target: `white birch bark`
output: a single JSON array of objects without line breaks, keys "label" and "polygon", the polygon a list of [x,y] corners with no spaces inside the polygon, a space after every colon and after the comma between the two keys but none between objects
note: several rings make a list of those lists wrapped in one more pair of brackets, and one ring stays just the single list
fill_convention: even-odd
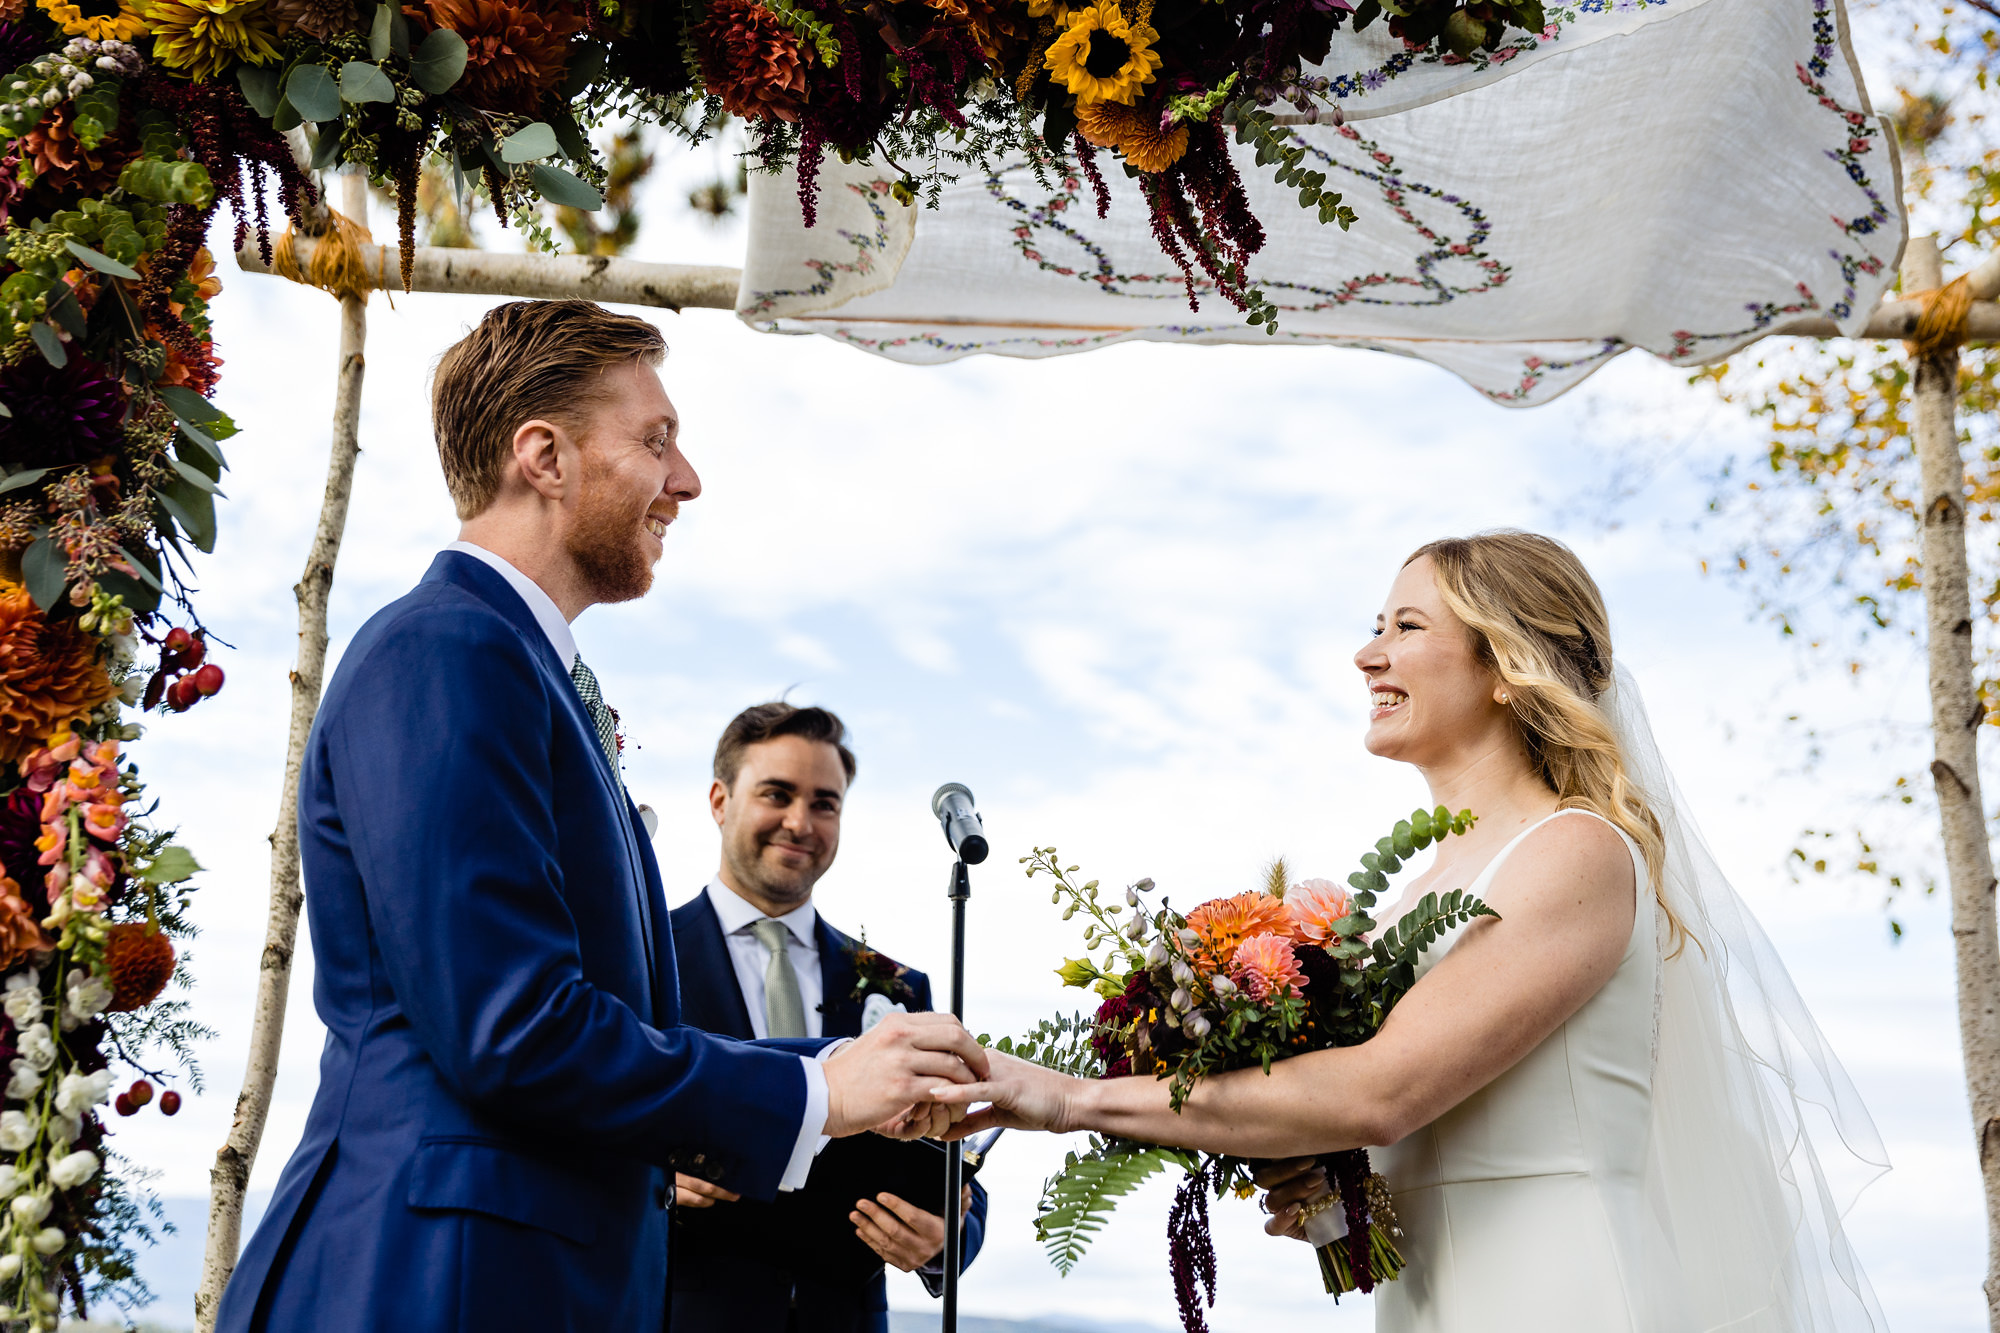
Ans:
[{"label": "white birch bark", "polygon": [[[1922,486],[1922,560],[1927,619],[1934,758],[1931,768],[1937,795],[1951,897],[1961,1038],[1977,1153],[1984,1183],[1989,1244],[1985,1289],[1991,1330],[2000,1333],[2000,926],[1996,926],[1995,875],[1977,764],[1977,743],[1985,715],[1975,687],[1965,519],[1966,474],[1955,419],[1958,353],[1951,347],[1919,358],[1915,368],[1916,440]],[[1935,236],[1911,239],[1901,269],[1903,290],[1912,294],[1942,287],[1941,262]]]},{"label": "white birch bark", "polygon": [[[249,1057],[230,1132],[211,1170],[211,1200],[206,1249],[194,1310],[197,1333],[213,1333],[222,1293],[237,1262],[245,1192],[264,1129],[277,1072],[302,899],[296,811],[304,748],[319,704],[328,642],[327,604],[347,514],[358,447],[358,422],[364,373],[365,297],[342,297],[340,356],[327,482],[319,522],[302,577],[294,589],[299,618],[298,664],[291,674],[292,707],[278,818],[271,839],[271,891],[266,940],[261,959]],[[342,211],[357,220],[366,216],[366,183],[359,175],[347,175]]]}]

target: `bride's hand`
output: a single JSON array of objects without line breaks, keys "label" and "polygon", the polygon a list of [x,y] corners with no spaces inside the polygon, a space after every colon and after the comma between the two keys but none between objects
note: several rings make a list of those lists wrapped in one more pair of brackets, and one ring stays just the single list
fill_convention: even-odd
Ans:
[{"label": "bride's hand", "polygon": [[1264,1228],[1267,1234],[1305,1240],[1304,1221],[1300,1214],[1303,1206],[1328,1195],[1330,1191],[1324,1169],[1320,1167],[1316,1157],[1302,1157],[1265,1163],[1255,1173],[1255,1182],[1267,1190],[1262,1206],[1272,1215]]},{"label": "bride's hand", "polygon": [[972,1113],[940,1137],[948,1141],[998,1127],[1038,1130],[1062,1133],[1081,1128],[1082,1099],[1092,1084],[999,1052],[989,1052],[990,1072],[984,1081],[941,1085],[932,1091],[933,1100],[946,1106],[967,1107],[975,1103],[991,1103]]}]

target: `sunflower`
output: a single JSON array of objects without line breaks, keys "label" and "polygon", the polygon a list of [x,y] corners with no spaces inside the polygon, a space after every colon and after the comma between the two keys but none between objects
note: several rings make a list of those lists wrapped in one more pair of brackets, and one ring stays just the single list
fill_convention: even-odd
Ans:
[{"label": "sunflower", "polygon": [[134,41],[149,30],[145,18],[128,0],[37,0],[39,6],[66,35],[99,40]]},{"label": "sunflower", "polygon": [[1059,28],[1065,24],[1071,11],[1069,4],[1064,0],[1028,0],[1027,8],[1029,16],[1036,19],[1051,18]]},{"label": "sunflower", "polygon": [[277,59],[276,33],[261,0],[141,0],[142,13],[154,36],[153,54],[157,63],[186,72],[196,82],[206,82],[236,63],[265,64]]},{"label": "sunflower", "polygon": [[1152,81],[1163,61],[1152,45],[1159,34],[1144,21],[1129,22],[1112,0],[1096,0],[1069,13],[1066,29],[1045,52],[1044,66],[1082,105],[1103,100],[1131,105],[1143,87]]},{"label": "sunflower", "polygon": [[1077,128],[1086,141],[1096,146],[1114,149],[1133,167],[1143,172],[1155,173],[1167,170],[1187,152],[1190,131],[1183,123],[1162,128],[1158,117],[1147,110],[1109,101],[1079,102],[1077,110]]}]

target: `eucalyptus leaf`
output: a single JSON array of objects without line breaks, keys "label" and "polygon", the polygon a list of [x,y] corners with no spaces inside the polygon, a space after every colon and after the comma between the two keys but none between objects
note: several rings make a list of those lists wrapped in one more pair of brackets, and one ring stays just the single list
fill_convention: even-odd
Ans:
[{"label": "eucalyptus leaf", "polygon": [[572,48],[564,83],[558,98],[564,103],[573,101],[601,76],[606,67],[608,53],[604,47],[591,43],[585,43]]},{"label": "eucalyptus leaf", "polygon": [[375,64],[359,61],[349,61],[343,66],[340,77],[340,95],[343,101],[356,105],[373,102],[392,103],[396,100],[395,86],[385,72]]},{"label": "eucalyptus leaf", "polygon": [[228,422],[227,416],[196,391],[179,385],[162,385],[154,391],[179,420],[212,429]]},{"label": "eucalyptus leaf", "polygon": [[178,474],[190,484],[205,492],[218,495],[222,495],[216,482],[193,465],[179,459],[170,457],[167,461]]},{"label": "eucalyptus leaf", "polygon": [[501,143],[500,152],[503,161],[509,165],[536,161],[550,156],[559,151],[560,146],[554,129],[546,123],[538,121],[530,124],[510,135]]},{"label": "eucalyptus leaf", "polygon": [[208,434],[185,420],[179,420],[178,424],[182,436],[214,460],[219,467],[227,467],[226,460],[217,442]]},{"label": "eucalyptus leaf", "polygon": [[60,602],[66,589],[68,561],[60,546],[48,537],[41,537],[29,546],[22,556],[23,574],[28,591],[39,608],[46,612]]},{"label": "eucalyptus leaf", "polygon": [[276,115],[282,96],[279,70],[273,67],[242,64],[237,67],[237,81],[245,99],[260,116],[268,119]]},{"label": "eucalyptus leaf", "polygon": [[304,123],[304,117],[288,98],[282,99],[272,120],[272,128],[281,133],[288,131]]},{"label": "eucalyptus leaf", "polygon": [[581,163],[589,161],[591,156],[589,143],[573,116],[566,111],[558,110],[551,114],[549,122],[555,133],[564,155],[573,161]]},{"label": "eucalyptus leaf", "polygon": [[126,264],[74,240],[66,240],[66,247],[74,255],[92,268],[115,277],[127,280],[141,280],[141,274]]},{"label": "eucalyptus leaf", "polygon": [[564,169],[544,163],[537,163],[529,168],[529,178],[542,197],[552,203],[588,212],[602,209],[603,199],[596,189]]},{"label": "eucalyptus leaf", "polygon": [[212,500],[206,492],[196,490],[178,481],[152,491],[155,501],[179,526],[193,544],[204,552],[212,552],[215,538],[215,524]]},{"label": "eucalyptus leaf", "polygon": [[344,126],[337,122],[329,122],[317,135],[310,161],[310,170],[322,171],[332,166],[339,160]]},{"label": "eucalyptus leaf", "polygon": [[0,418],[11,418],[13,414],[8,406],[4,402],[0,402]]},{"label": "eucalyptus leaf", "polygon": [[[88,322],[76,300],[74,292],[64,284],[60,284],[58,289],[60,294],[49,302],[47,312],[73,339],[82,340],[87,338],[89,329]],[[99,303],[108,307],[114,304],[110,302]]]},{"label": "eucalyptus leaf", "polygon": [[391,32],[394,9],[390,3],[380,3],[376,9],[370,31],[369,45],[371,59],[380,62],[391,53]]},{"label": "eucalyptus leaf", "polygon": [[304,119],[319,122],[338,119],[341,114],[341,95],[332,75],[321,65],[303,63],[294,67],[285,84],[285,98]]},{"label": "eucalyptus leaf", "polygon": [[34,484],[43,478],[52,469],[45,467],[17,471],[0,480],[0,495]]},{"label": "eucalyptus leaf", "polygon": [[410,72],[413,81],[427,93],[442,94],[454,86],[462,75],[468,61],[468,48],[463,38],[456,32],[446,27],[433,30],[416,49],[411,58]]},{"label": "eucalyptus leaf", "polygon": [[67,351],[54,329],[46,323],[38,321],[30,325],[30,334],[37,348],[52,367],[60,369],[66,366],[68,358]]},{"label": "eucalyptus leaf", "polygon": [[158,574],[151,566],[150,562],[127,548],[121,546],[119,550],[137,574],[139,578],[157,591],[165,591]]}]

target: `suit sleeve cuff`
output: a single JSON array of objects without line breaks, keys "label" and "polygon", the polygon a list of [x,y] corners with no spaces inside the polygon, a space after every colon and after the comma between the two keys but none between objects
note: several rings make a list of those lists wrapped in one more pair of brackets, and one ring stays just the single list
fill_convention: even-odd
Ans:
[{"label": "suit sleeve cuff", "polygon": [[779,1193],[795,1191],[804,1186],[815,1158],[830,1140],[824,1132],[829,1113],[829,1092],[822,1061],[845,1041],[823,1048],[815,1057],[800,1056],[806,1083],[806,1100],[798,1137],[786,1168],[778,1186]]}]

